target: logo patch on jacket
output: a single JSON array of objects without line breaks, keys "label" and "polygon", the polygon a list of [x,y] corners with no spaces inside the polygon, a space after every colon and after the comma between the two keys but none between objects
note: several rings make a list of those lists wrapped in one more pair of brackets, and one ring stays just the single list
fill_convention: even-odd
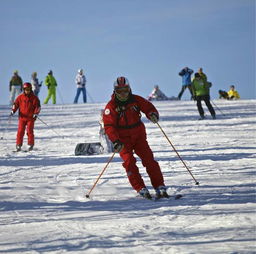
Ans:
[{"label": "logo patch on jacket", "polygon": [[105,115],[109,115],[110,114],[110,110],[108,108],[106,109],[105,109],[104,113]]}]

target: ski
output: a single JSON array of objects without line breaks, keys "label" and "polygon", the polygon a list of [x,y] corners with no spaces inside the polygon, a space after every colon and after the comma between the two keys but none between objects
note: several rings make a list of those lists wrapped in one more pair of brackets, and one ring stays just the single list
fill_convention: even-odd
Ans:
[{"label": "ski", "polygon": [[174,195],[169,195],[169,197],[164,197],[156,198],[156,200],[163,200],[168,199],[166,200],[171,199],[177,200],[182,198],[184,196],[180,194],[176,194]]},{"label": "ski", "polygon": [[155,201],[155,202],[159,201],[170,200],[178,200],[182,198],[184,196],[181,194],[177,194],[173,195],[169,195],[168,197],[156,197],[155,195],[151,195],[152,198],[148,198],[140,196],[138,196],[139,198],[151,201]]},{"label": "ski", "polygon": [[176,194],[174,195],[170,195],[167,197],[153,197],[154,201],[165,200],[177,200],[182,198],[184,196],[180,194]]},{"label": "ski", "polygon": [[32,152],[34,150],[20,150],[18,151],[16,150],[11,151],[14,153],[21,153],[24,152],[22,153]]}]

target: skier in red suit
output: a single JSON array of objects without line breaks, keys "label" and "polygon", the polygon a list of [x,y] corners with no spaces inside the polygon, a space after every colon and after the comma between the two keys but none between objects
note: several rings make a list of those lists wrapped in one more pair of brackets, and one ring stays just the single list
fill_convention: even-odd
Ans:
[{"label": "skier in red suit", "polygon": [[37,96],[35,96],[32,90],[32,85],[29,83],[25,83],[24,82],[23,87],[24,92],[17,97],[13,105],[12,110],[10,115],[13,116],[15,112],[19,109],[19,119],[17,135],[16,142],[16,147],[17,151],[20,151],[23,143],[23,138],[25,133],[25,129],[27,128],[28,142],[28,146],[29,146],[28,150],[32,150],[34,145],[34,132],[33,134],[34,127],[34,123],[37,118],[37,117],[40,112],[41,107],[40,106],[40,101]]},{"label": "skier in red suit", "polygon": [[147,189],[136,165],[136,160],[134,156],[134,153],[139,156],[150,178],[152,185],[156,192],[156,197],[168,197],[162,173],[158,163],[154,158],[147,141],[145,126],[141,120],[141,111],[145,114],[148,119],[154,123],[158,123],[159,116],[158,112],[152,103],[140,96],[132,94],[128,79],[124,77],[118,77],[114,85],[114,91],[110,100],[104,109],[103,119],[105,131],[109,138],[113,143],[115,152],[119,152],[120,156],[123,161],[123,166],[125,169],[130,183],[134,190],[135,190],[142,196],[151,200],[152,197]]}]

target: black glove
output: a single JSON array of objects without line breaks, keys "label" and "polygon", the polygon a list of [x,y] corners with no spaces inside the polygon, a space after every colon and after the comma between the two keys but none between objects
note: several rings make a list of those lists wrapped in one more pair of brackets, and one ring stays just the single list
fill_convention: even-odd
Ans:
[{"label": "black glove", "polygon": [[157,123],[159,119],[159,117],[157,113],[156,112],[152,112],[149,116],[150,121],[154,123]]},{"label": "black glove", "polygon": [[193,100],[196,101],[197,99],[196,95],[192,96]]},{"label": "black glove", "polygon": [[121,151],[124,147],[124,145],[121,141],[117,140],[113,142],[113,145],[114,151],[120,153],[118,152],[122,152]]},{"label": "black glove", "polygon": [[11,111],[10,116],[12,117],[14,115],[14,111]]},{"label": "black glove", "polygon": [[36,120],[38,116],[37,114],[34,114],[33,117],[34,120]]}]

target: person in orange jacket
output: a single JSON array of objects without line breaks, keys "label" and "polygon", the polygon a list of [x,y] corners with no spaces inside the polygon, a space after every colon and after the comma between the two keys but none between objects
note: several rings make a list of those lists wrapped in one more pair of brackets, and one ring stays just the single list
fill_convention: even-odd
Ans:
[{"label": "person in orange jacket", "polygon": [[159,113],[152,103],[140,96],[132,94],[128,79],[124,77],[118,77],[114,84],[114,91],[110,100],[107,104],[104,111],[103,119],[105,131],[111,142],[113,142],[114,151],[119,153],[123,161],[123,166],[125,169],[130,183],[134,190],[138,192],[142,197],[151,199],[152,197],[147,188],[138,169],[134,155],[134,153],[139,156],[149,176],[152,185],[156,192],[156,198],[164,197],[168,197],[167,191],[159,164],[155,159],[147,141],[145,126],[141,120],[141,112],[145,114],[148,119],[153,123],[157,123],[159,118]]},{"label": "person in orange jacket", "polygon": [[27,129],[28,141],[29,151],[33,150],[34,144],[34,123],[37,118],[37,117],[40,112],[41,107],[40,105],[40,101],[37,96],[35,96],[32,90],[32,84],[27,82],[23,84],[23,88],[24,92],[17,97],[13,105],[12,110],[9,116],[13,116],[16,111],[19,110],[19,119],[17,135],[16,142],[16,147],[17,151],[21,151],[21,148],[23,144],[23,138],[25,133],[25,129]]}]

